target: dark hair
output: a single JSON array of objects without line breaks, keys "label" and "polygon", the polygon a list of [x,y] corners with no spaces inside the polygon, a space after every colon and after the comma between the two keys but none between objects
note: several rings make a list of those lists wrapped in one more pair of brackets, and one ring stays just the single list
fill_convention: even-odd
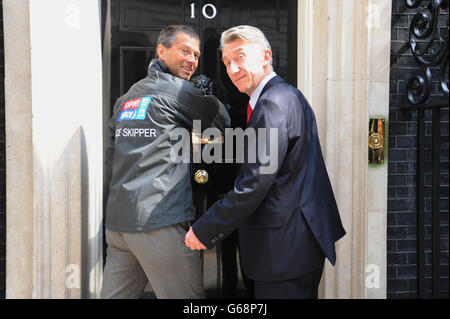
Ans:
[{"label": "dark hair", "polygon": [[[176,40],[178,33],[182,32],[199,41],[200,43],[200,39],[198,34],[192,27],[185,25],[169,25],[164,28],[160,33],[157,40],[157,46],[160,44],[169,49]],[[156,56],[158,59],[158,55],[156,52]]]}]

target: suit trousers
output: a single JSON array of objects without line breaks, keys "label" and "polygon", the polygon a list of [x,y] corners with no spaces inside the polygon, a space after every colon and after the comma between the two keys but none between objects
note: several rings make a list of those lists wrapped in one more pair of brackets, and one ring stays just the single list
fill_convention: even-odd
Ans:
[{"label": "suit trousers", "polygon": [[255,296],[256,299],[318,299],[318,288],[324,267],[324,263],[319,268],[295,278],[283,281],[276,281],[268,282],[256,281],[254,282]]},{"label": "suit trousers", "polygon": [[106,229],[107,255],[100,298],[108,299],[113,298],[141,298],[148,281],[151,285],[157,298],[190,299],[205,298],[203,285],[202,260],[199,251],[193,251],[184,244],[187,223],[182,223],[146,232],[138,232],[134,233],[113,231]]}]

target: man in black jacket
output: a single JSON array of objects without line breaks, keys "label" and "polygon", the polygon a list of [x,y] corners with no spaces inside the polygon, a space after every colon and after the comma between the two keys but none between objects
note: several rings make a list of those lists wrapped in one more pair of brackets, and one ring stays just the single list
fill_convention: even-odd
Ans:
[{"label": "man in black jacket", "polygon": [[[192,249],[203,249],[212,247],[239,227],[243,270],[254,281],[255,298],[317,298],[318,288],[326,257],[334,265],[336,259],[335,242],[345,234],[324,162],[318,136],[314,114],[309,104],[300,91],[289,85],[273,72],[271,47],[265,36],[259,29],[249,26],[238,26],[225,31],[221,38],[222,58],[230,78],[239,91],[250,96],[247,112],[248,130],[253,131],[256,137],[248,142],[244,152],[245,162],[241,165],[232,191],[228,193],[193,224],[185,239],[186,245]],[[265,154],[268,149],[275,152],[269,156],[273,159],[268,168],[259,156],[253,163],[248,153]]]},{"label": "man in black jacket", "polygon": [[183,242],[190,221],[194,219],[189,161],[177,161],[173,159],[173,148],[178,141],[173,140],[173,132],[184,128],[187,133],[192,129],[194,120],[200,120],[202,127],[215,127],[223,131],[229,124],[229,117],[224,105],[213,96],[207,96],[198,88],[188,81],[197,68],[200,52],[198,35],[191,27],[178,25],[165,27],[158,36],[157,59],[151,60],[147,77],[133,85],[128,92],[117,100],[109,126],[110,140],[106,154],[107,177],[109,188],[105,226],[108,246],[101,298],[139,298],[149,280],[157,298],[204,298],[202,266],[200,254],[187,249]]}]

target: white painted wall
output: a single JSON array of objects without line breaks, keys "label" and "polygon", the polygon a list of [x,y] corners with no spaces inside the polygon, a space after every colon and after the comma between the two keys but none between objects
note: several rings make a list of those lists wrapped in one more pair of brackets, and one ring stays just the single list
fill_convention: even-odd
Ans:
[{"label": "white painted wall", "polygon": [[351,0],[333,1],[299,0],[298,31],[298,79],[299,87],[307,97],[315,113],[322,149],[344,227],[348,233],[336,243],[337,263],[333,268],[327,261],[321,282],[319,297],[324,298],[386,298],[387,283],[386,278],[387,180],[387,156],[384,164],[368,165],[368,133],[369,117],[376,116],[388,119],[391,22],[392,0]]},{"label": "white painted wall", "polygon": [[[103,151],[102,128],[103,123],[101,29],[100,1],[90,0],[21,0],[29,9],[29,38],[31,49],[31,108],[24,111],[32,114],[32,146],[24,160],[32,162],[33,178],[33,192],[18,199],[12,192],[7,201],[28,200],[33,202],[33,222],[28,231],[32,241],[33,256],[16,256],[12,254],[14,247],[22,244],[11,237],[7,244],[7,276],[14,277],[14,264],[18,258],[32,258],[28,265],[33,278],[32,298],[66,298],[95,297],[99,293],[102,275],[102,191]],[[21,282],[12,282],[7,280],[7,297],[15,298]],[[15,144],[18,132],[9,132],[6,143],[19,150],[22,145]],[[16,1],[4,0],[8,8],[3,14],[7,15],[18,9]],[[14,52],[10,51],[6,60],[6,65],[13,65],[16,58]],[[12,233],[21,226],[17,219],[14,224],[8,225],[8,233]],[[8,51],[7,38],[13,42],[13,35],[5,30],[5,46]],[[11,98],[7,103],[7,108],[20,108],[20,105],[11,105]],[[8,167],[8,175],[21,167]],[[7,215],[13,215],[14,211],[8,210]],[[20,90],[9,94],[21,94]],[[15,119],[9,118],[9,125]]]}]

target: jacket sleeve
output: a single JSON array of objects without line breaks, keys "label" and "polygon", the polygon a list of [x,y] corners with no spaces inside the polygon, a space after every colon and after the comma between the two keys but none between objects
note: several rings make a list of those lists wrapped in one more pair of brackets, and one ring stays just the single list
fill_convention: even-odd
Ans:
[{"label": "jacket sleeve", "polygon": [[[279,106],[272,100],[259,100],[260,105],[252,117],[251,127],[256,131],[256,138],[250,139],[244,148],[244,163],[240,165],[238,176],[234,185],[234,189],[227,193],[224,198],[218,201],[193,224],[193,230],[198,239],[208,248],[212,247],[220,240],[226,237],[247,220],[255,211],[266,196],[273,184],[287,152],[288,146],[288,140],[286,118]],[[275,161],[275,169],[269,173],[265,172],[266,165],[262,163],[260,156],[256,155],[256,162],[252,163],[249,159],[249,152],[255,149],[257,155],[260,151],[269,153],[271,144],[277,154],[269,154],[270,161]],[[266,150],[261,149],[265,143]],[[265,128],[265,132],[258,129]]]},{"label": "jacket sleeve", "polygon": [[223,134],[225,129],[225,128],[230,126],[230,117],[224,105],[213,95],[204,95],[201,90],[193,87],[192,83],[185,81],[177,97],[179,108],[176,116],[184,122],[191,128],[194,120],[200,120],[201,122],[202,130],[209,127],[214,127],[219,129]]}]

